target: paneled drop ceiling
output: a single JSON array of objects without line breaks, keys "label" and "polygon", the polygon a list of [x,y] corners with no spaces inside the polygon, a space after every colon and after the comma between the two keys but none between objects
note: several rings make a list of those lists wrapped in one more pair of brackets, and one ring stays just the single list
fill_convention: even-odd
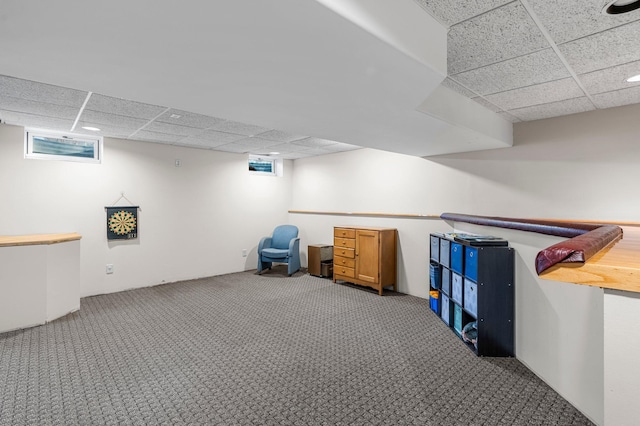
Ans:
[{"label": "paneled drop ceiling", "polygon": [[[7,123],[42,129],[83,134],[98,134],[104,136],[238,153],[249,153],[287,159],[294,159],[356,149],[361,147],[334,141],[300,135],[296,135],[281,131],[165,107],[153,105],[57,86],[4,76],[0,76],[0,118]],[[93,127],[101,129],[95,133],[82,128]]]},{"label": "paneled drop ceiling", "polygon": [[87,133],[82,126],[99,127],[100,135],[240,153],[267,154],[292,159],[368,147],[420,156],[510,146],[509,129],[503,125],[640,102],[640,83],[627,83],[625,79],[640,72],[640,9],[623,15],[603,15],[604,0],[344,0],[227,0],[175,3],[141,0],[133,4],[122,0],[92,5],[91,14],[80,0],[34,1],[28,8],[18,0],[5,0],[0,13],[0,120],[6,123],[61,131]]},{"label": "paneled drop ceiling", "polygon": [[448,77],[443,84],[476,101],[512,122],[528,121],[631,104],[640,103],[640,82],[630,83],[625,79],[640,74],[640,8],[625,14],[610,15],[603,13],[603,7],[612,1],[598,0],[414,0],[448,28]]}]

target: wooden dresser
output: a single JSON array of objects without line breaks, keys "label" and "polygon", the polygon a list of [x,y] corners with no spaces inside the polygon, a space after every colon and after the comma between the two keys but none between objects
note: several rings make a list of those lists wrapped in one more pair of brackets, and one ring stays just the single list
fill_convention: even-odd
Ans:
[{"label": "wooden dresser", "polygon": [[397,292],[397,230],[392,228],[363,227],[345,226],[334,228],[334,268],[333,281],[337,282],[339,280],[370,287],[378,290],[379,295],[383,295],[383,287],[393,286],[393,290]]}]

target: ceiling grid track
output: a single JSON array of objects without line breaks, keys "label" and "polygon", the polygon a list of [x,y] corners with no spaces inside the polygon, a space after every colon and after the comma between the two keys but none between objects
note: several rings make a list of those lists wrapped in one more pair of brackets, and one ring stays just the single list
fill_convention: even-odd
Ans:
[{"label": "ceiling grid track", "polygon": [[150,120],[144,125],[128,136],[128,138],[131,138],[151,124],[157,119],[166,113],[172,108],[168,107],[166,109],[154,117]]},{"label": "ceiling grid track", "polygon": [[85,109],[87,104],[93,93],[93,92],[89,91],[78,113],[72,126],[70,130],[70,132],[74,132],[75,129],[79,120]]},{"label": "ceiling grid track", "polygon": [[527,0],[520,0],[521,4],[523,5],[527,12],[548,42],[571,76],[576,83],[595,108],[599,109],[595,101],[584,86],[573,69],[568,62],[549,33],[541,22],[537,15],[529,4]]}]

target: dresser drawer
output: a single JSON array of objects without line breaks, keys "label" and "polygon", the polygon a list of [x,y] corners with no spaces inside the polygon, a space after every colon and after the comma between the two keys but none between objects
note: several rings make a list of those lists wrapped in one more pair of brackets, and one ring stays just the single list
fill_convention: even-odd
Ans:
[{"label": "dresser drawer", "polygon": [[342,247],[347,248],[355,248],[355,239],[351,239],[335,237],[334,240],[334,247],[338,247],[338,248]]},{"label": "dresser drawer", "polygon": [[355,229],[339,228],[334,228],[334,237],[349,238],[355,238]]},{"label": "dresser drawer", "polygon": [[355,257],[355,249],[352,248],[348,248],[334,247],[334,256],[339,256],[354,259]]},{"label": "dresser drawer", "polygon": [[354,268],[344,267],[342,266],[338,266],[334,264],[334,275],[345,276],[345,277],[354,278],[355,276],[355,272]]},{"label": "dresser drawer", "polygon": [[336,267],[344,267],[355,268],[355,259],[351,258],[340,257],[336,256],[333,262]]}]

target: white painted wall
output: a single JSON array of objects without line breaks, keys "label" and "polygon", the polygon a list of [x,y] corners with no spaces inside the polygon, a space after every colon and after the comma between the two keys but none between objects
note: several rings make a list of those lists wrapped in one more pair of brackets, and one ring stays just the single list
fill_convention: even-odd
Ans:
[{"label": "white painted wall", "polygon": [[[286,223],[291,196],[292,161],[285,161],[283,177],[249,175],[246,155],[106,138],[104,144],[104,159],[102,164],[93,164],[25,159],[23,153],[23,128],[14,126],[0,125],[0,177],[2,202],[0,206],[0,235],[77,232],[81,234],[81,296],[93,295],[181,280],[255,269],[257,261],[256,250],[260,237],[269,234],[277,224]],[[107,242],[105,206],[111,206],[123,193],[133,203],[139,206],[139,238],[123,242]],[[104,267],[109,263],[114,265],[114,273],[106,276]],[[181,167],[174,167],[175,159],[181,159]],[[248,249],[248,257],[241,257],[242,249]],[[129,204],[123,200],[116,205]]]},{"label": "white painted wall", "polygon": [[[367,149],[338,154],[295,160],[292,209],[347,212],[374,212],[420,214],[437,214],[448,212],[511,217],[639,221],[640,198],[635,196],[640,175],[640,147],[637,128],[640,105],[623,107],[519,124],[514,127],[514,148],[455,154],[424,159]],[[603,423],[603,353],[602,349],[603,311],[602,290],[539,280],[533,271],[532,260],[537,247],[544,247],[558,240],[542,236],[524,237],[511,235],[511,240],[519,251],[517,269],[517,357],[599,425]],[[435,231],[451,231],[451,224],[422,219],[371,218],[347,216],[290,214],[290,222],[301,226],[303,248],[310,243],[330,243],[333,225],[359,224],[395,227],[399,229],[399,291],[426,298],[428,287],[428,233]],[[640,350],[640,343],[629,342],[636,353]]]},{"label": "white painted wall", "polygon": [[640,345],[633,331],[636,324],[640,323],[640,294],[611,290],[605,290],[604,301],[604,323],[606,331],[604,341],[604,354],[605,362],[604,377],[605,425],[636,425],[640,416],[640,407],[637,401],[638,390],[640,381],[640,370],[637,366],[640,349]]}]

